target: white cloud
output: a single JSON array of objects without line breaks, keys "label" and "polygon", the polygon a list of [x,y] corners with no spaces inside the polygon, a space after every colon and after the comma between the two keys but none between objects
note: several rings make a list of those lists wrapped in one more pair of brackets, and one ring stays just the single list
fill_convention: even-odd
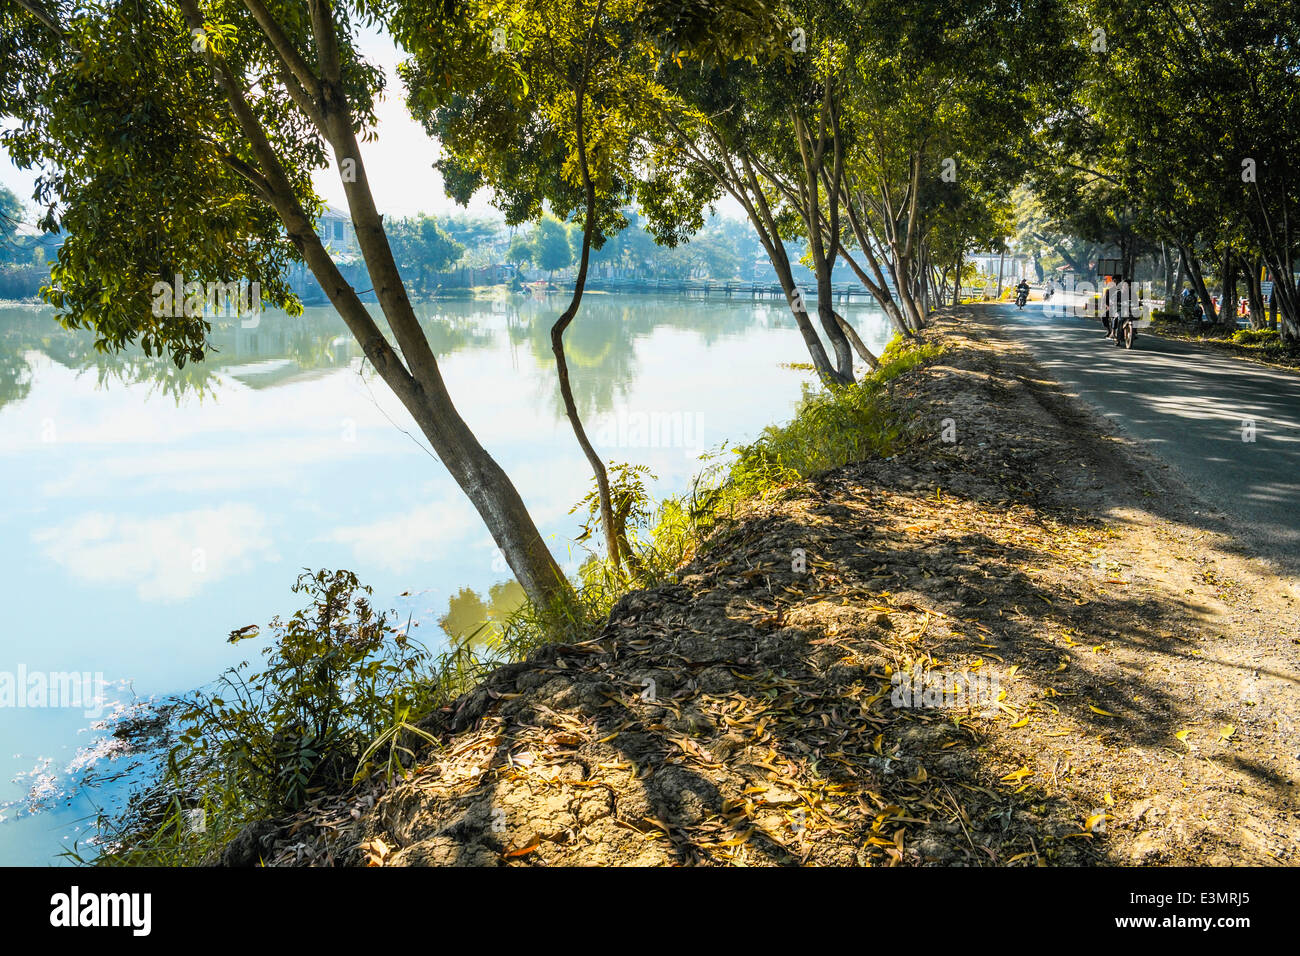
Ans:
[{"label": "white cloud", "polygon": [[487,534],[469,503],[459,504],[439,502],[420,506],[406,513],[392,515],[367,524],[337,528],[318,539],[349,545],[358,564],[374,565],[399,572],[417,561],[429,561],[445,555],[448,550],[465,550],[469,546],[468,537]]},{"label": "white cloud", "polygon": [[46,556],[83,581],[101,585],[135,585],[141,601],[176,601],[192,597],[206,584],[253,567],[257,562],[278,561],[263,513],[247,505],[229,504],[214,508],[196,510],[151,518],[122,517],[91,511],[54,527],[33,532],[32,538]]}]

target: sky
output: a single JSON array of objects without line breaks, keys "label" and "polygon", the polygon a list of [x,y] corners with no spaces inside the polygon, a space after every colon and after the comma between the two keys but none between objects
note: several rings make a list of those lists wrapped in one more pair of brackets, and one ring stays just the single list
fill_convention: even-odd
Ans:
[{"label": "sky", "polygon": [[[388,78],[385,97],[378,110],[378,140],[362,146],[363,158],[378,208],[388,216],[406,216],[424,212],[434,216],[464,211],[445,195],[441,177],[431,165],[439,158],[439,147],[410,116],[403,101],[404,90],[396,74],[396,66],[402,56],[388,35],[372,30],[364,30],[359,38],[361,51],[372,62],[383,67]],[[37,173],[16,168],[0,147],[0,184],[10,189],[30,206]],[[318,193],[334,207],[347,209],[336,167],[331,167],[315,173],[314,180]],[[486,192],[482,191],[472,199],[468,212],[477,215],[495,215]]]},{"label": "sky", "polygon": [[[492,207],[489,193],[484,189],[474,196],[466,210],[445,195],[440,174],[432,167],[440,154],[440,147],[410,115],[404,103],[404,89],[395,71],[403,56],[387,33],[364,27],[358,37],[359,48],[368,60],[384,69],[387,79],[385,96],[378,108],[378,139],[362,145],[363,158],[378,210],[390,217],[412,216],[421,212],[436,216],[467,212],[473,215],[499,218],[499,213]],[[16,168],[0,146],[0,185],[9,188],[32,209],[32,222],[37,216],[31,199],[37,174]],[[336,166],[316,171],[313,180],[318,193],[331,205],[344,211],[347,207]],[[715,208],[724,217],[744,219],[740,205],[725,195]]]}]

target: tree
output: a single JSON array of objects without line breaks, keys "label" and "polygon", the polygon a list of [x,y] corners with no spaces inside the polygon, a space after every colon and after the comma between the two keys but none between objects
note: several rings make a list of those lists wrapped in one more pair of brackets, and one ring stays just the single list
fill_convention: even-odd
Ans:
[{"label": "tree", "polygon": [[565,224],[555,217],[548,214],[538,222],[533,239],[537,266],[547,271],[552,278],[556,270],[568,267],[574,260],[573,251]]},{"label": "tree", "polygon": [[0,262],[15,262],[28,257],[29,248],[19,239],[17,231],[23,220],[23,204],[11,190],[0,186]]},{"label": "tree", "polygon": [[394,220],[385,225],[399,269],[419,292],[427,296],[436,290],[435,276],[448,270],[465,253],[465,246],[451,237],[435,219],[420,213],[419,217]]},{"label": "tree", "polygon": [[532,262],[536,256],[531,234],[526,235],[522,232],[515,232],[512,236],[506,254],[506,261],[517,267]]},{"label": "tree", "polygon": [[[1227,298],[1235,298],[1234,277],[1239,260],[1261,264],[1273,275],[1285,333],[1300,337],[1300,294],[1292,268],[1300,252],[1300,235],[1291,225],[1300,215],[1300,184],[1291,169],[1300,140],[1295,103],[1300,100],[1300,21],[1293,7],[1252,0],[1232,4],[1206,0],[1174,0],[1154,5],[1131,1],[1076,0],[1076,35],[1083,37],[1074,77],[1075,101],[1044,126],[1039,141],[1052,158],[1035,177],[1035,189],[1051,213],[1068,219],[1082,236],[1121,245],[1129,258],[1144,244],[1150,251],[1165,243],[1166,276],[1173,274],[1172,246],[1208,317],[1217,318],[1206,274],[1217,271]],[[1236,322],[1231,308],[1224,321]]]},{"label": "tree", "polygon": [[[440,165],[452,196],[463,201],[483,184],[489,187],[510,224],[537,219],[531,242],[534,263],[551,273],[577,260],[577,272],[570,302],[550,329],[561,397],[574,434],[593,471],[609,560],[616,569],[635,561],[616,520],[605,466],[586,433],[573,393],[563,337],[580,308],[593,246],[627,224],[620,209],[629,196],[629,146],[639,101],[644,92],[645,70],[626,66],[644,57],[647,47],[634,20],[643,7],[635,0],[597,0],[592,5],[536,0],[501,7],[490,0],[463,5],[467,28],[438,37],[415,34],[408,38],[414,54],[402,68],[410,88],[412,112],[443,142],[446,154]],[[493,57],[463,70],[476,37],[488,27],[495,38]],[[582,227],[567,227],[560,217],[581,212]],[[523,89],[526,97],[507,92]]]},{"label": "tree", "polygon": [[[47,294],[66,324],[94,327],[106,349],[134,341],[183,361],[203,359],[208,325],[201,315],[154,315],[152,289],[179,274],[196,283],[236,276],[259,284],[263,300],[295,311],[301,309],[285,281],[290,263],[304,259],[380,376],[397,395],[481,517],[530,599],[543,606],[571,598],[571,590],[511,482],[459,415],[410,301],[369,186],[360,142],[372,134],[383,72],[363,59],[353,41],[357,23],[390,16],[393,10],[351,0],[309,0],[302,4],[265,0],[148,0],[117,6],[46,8],[37,0],[21,0],[0,10],[0,113],[18,121],[2,138],[18,165],[46,167],[37,191],[47,210],[45,223],[68,231]],[[332,152],[370,279],[393,340],[389,340],[328,255],[312,225],[323,204],[311,189],[310,172],[326,164]],[[449,14],[441,4],[417,11],[425,31],[443,30]]]}]

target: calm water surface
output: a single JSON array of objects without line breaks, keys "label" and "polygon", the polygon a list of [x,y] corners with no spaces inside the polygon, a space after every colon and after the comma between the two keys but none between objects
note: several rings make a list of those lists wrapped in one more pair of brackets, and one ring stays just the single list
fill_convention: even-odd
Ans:
[{"label": "calm water surface", "polygon": [[[461,618],[475,617],[462,588],[483,594],[510,577],[486,530],[395,398],[361,361],[360,351],[331,309],[310,309],[299,318],[268,312],[253,329],[235,320],[213,328],[214,356],[183,370],[135,351],[112,357],[95,352],[93,334],[63,331],[46,308],[0,305],[0,679],[40,681],[53,674],[103,675],[105,700],[60,707],[19,690],[14,706],[0,706],[0,864],[58,862],[58,852],[93,833],[93,814],[122,800],[136,757],[113,758],[113,741],[96,724],[113,710],[198,687],[252,653],[260,642],[231,646],[229,631],[291,613],[299,604],[289,590],[301,568],[350,568],[375,590],[376,603],[414,621],[413,635],[435,651],[447,640],[439,624],[456,595]],[[788,418],[809,375],[781,365],[808,360],[788,310],[781,304],[589,295],[566,340],[575,391],[587,426],[604,458],[649,465],[656,497],[682,491],[711,448],[754,438],[764,426]],[[588,490],[591,476],[561,409],[548,330],[563,304],[560,300],[518,299],[432,303],[418,307],[456,405],[483,443],[507,470],[562,564],[576,569],[578,517],[568,511]],[[890,335],[883,315],[859,304],[846,313],[877,352]],[[81,788],[87,773],[124,774],[115,784]]]}]

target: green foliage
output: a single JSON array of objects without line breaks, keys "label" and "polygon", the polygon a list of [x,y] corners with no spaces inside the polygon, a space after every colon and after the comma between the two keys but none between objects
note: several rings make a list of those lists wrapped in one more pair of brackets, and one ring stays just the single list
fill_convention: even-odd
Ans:
[{"label": "green foliage", "polygon": [[573,263],[573,252],[564,223],[553,216],[546,215],[536,225],[532,242],[535,257],[534,262],[538,267],[551,273],[558,269],[562,269]]},{"label": "green foliage", "polygon": [[[101,830],[110,836],[101,855],[89,862],[73,852],[75,860],[106,865],[172,865],[200,863],[220,848],[248,821],[271,818],[303,806],[315,792],[342,790],[373,773],[399,774],[412,758],[416,746],[432,739],[414,723],[433,708],[440,686],[427,652],[390,627],[387,616],[374,610],[368,589],[350,571],[320,571],[301,574],[292,590],[307,596],[309,602],[286,622],[273,618],[271,642],[264,648],[265,666],[253,674],[247,661],[225,672],[213,686],[178,699],[175,706],[176,740],[159,781],[135,797],[127,814],[117,820],[100,820]],[[195,828],[191,816],[201,810],[204,827]],[[257,636],[233,631],[231,643]]]},{"label": "green foliage", "polygon": [[940,347],[928,344],[904,345],[902,338],[895,338],[882,354],[880,367],[859,382],[813,392],[807,389],[793,420],[784,426],[769,426],[755,442],[738,450],[728,483],[744,497],[763,492],[772,486],[806,478],[866,457],[891,455],[902,434],[901,426],[883,393],[887,382],[939,354]]},{"label": "green foliage", "polygon": [[534,247],[532,231],[528,233],[517,232],[512,235],[506,255],[506,261],[511,264],[520,267],[533,261],[536,256],[536,251]]},{"label": "green foliage", "polygon": [[452,237],[439,220],[422,214],[417,217],[398,219],[386,224],[385,228],[398,267],[411,290],[428,296],[437,290],[438,275],[448,270],[465,252],[466,246]]},{"label": "green foliage", "polygon": [[417,681],[427,663],[428,653],[391,628],[386,616],[372,608],[369,588],[361,586],[351,571],[302,573],[292,591],[306,594],[311,602],[285,622],[272,620],[273,640],[264,650],[265,668],[250,675],[247,662],[227,671],[213,688],[183,699],[178,719],[182,729],[170,759],[172,771],[181,781],[217,772],[236,781],[250,813],[274,814],[300,807],[313,790],[350,781],[371,741],[387,726],[393,707],[415,708],[425,699]]},{"label": "green foliage", "polygon": [[[203,55],[176,5],[163,0],[55,8],[54,15],[68,16],[58,36],[12,4],[0,11],[0,112],[6,119],[0,140],[18,167],[42,169],[35,198],[45,209],[42,227],[66,234],[44,294],[67,326],[94,329],[103,348],[117,349],[138,340],[149,354],[168,354],[179,364],[203,358],[209,326],[201,316],[154,316],[151,287],[179,275],[196,282],[241,280],[259,284],[264,302],[297,312],[301,307],[287,285],[286,274],[298,255],[273,208],[241,172],[253,162],[247,147],[233,142],[230,114]],[[322,139],[294,117],[280,86],[249,81],[251,109],[268,124],[298,198],[310,213],[321,209],[310,183],[310,171],[328,163]],[[243,77],[275,77],[279,63],[266,40],[241,9],[226,6],[213,12],[207,44],[229,50]],[[372,97],[382,85],[382,73],[360,62],[346,36],[340,43],[348,71],[348,90],[363,125],[373,122]],[[290,27],[300,43],[306,26],[301,18]]]},{"label": "green foliage", "polygon": [[1235,344],[1249,346],[1268,346],[1280,343],[1280,334],[1277,330],[1257,329],[1242,329],[1236,331],[1232,336],[1232,340]]}]

